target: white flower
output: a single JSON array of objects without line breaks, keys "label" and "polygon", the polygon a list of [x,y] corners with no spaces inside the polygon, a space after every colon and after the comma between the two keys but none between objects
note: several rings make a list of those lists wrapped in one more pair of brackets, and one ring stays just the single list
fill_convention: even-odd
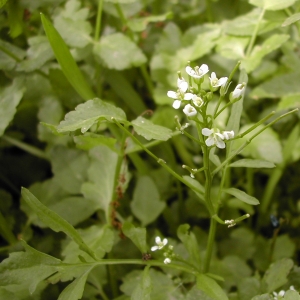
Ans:
[{"label": "white flower", "polygon": [[183,100],[190,100],[193,98],[194,94],[190,93],[186,93],[186,92],[188,88],[188,84],[183,78],[177,80],[177,84],[178,88],[177,92],[172,91],[168,91],[167,94],[168,97],[175,99],[175,100],[173,103],[173,108],[177,109],[180,107],[182,99]]},{"label": "white flower", "polygon": [[192,105],[188,104],[184,107],[183,111],[187,116],[191,117],[196,115],[197,113],[197,111]]},{"label": "white flower", "polygon": [[239,98],[244,92],[245,88],[245,84],[243,82],[242,84],[238,84],[235,89],[232,93],[232,100],[235,99]]},{"label": "white flower", "polygon": [[189,66],[186,67],[186,70],[187,74],[196,79],[200,79],[202,77],[207,73],[209,72],[209,69],[207,65],[206,64],[202,64],[199,68],[197,65],[194,69]]},{"label": "white flower", "polygon": [[166,258],[164,261],[165,264],[167,264],[171,263],[171,259],[170,258]]},{"label": "white flower", "polygon": [[168,242],[168,241],[165,237],[162,241],[161,239],[158,235],[155,239],[155,243],[158,245],[151,247],[151,251],[161,250]]},{"label": "white flower", "polygon": [[234,131],[223,131],[222,134],[224,138],[224,139],[228,140],[232,138],[234,138]]},{"label": "white flower", "polygon": [[202,98],[196,95],[194,95],[192,99],[194,105],[198,107],[201,107],[202,106],[204,102]]},{"label": "white flower", "polygon": [[216,128],[209,129],[207,128],[203,128],[202,130],[202,134],[205,136],[209,136],[208,137],[205,142],[208,147],[215,145],[219,148],[221,149],[225,148],[224,137],[220,132],[220,130]]},{"label": "white flower", "polygon": [[218,88],[216,87],[224,86],[226,83],[228,79],[227,77],[223,77],[219,79],[216,77],[216,73],[212,71],[210,79],[210,83],[213,88]]},{"label": "white flower", "polygon": [[284,289],[283,291],[282,289],[279,293],[273,292],[274,298],[274,300],[282,299],[284,297],[285,293]]}]

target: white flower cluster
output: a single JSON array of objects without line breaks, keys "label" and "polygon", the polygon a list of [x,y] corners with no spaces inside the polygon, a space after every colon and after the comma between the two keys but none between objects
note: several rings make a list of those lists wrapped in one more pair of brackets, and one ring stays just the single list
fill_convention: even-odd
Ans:
[{"label": "white flower cluster", "polygon": [[208,136],[208,137],[205,142],[208,147],[215,145],[219,148],[222,149],[226,148],[225,147],[225,143],[224,140],[228,140],[234,138],[234,131],[224,131],[221,133],[219,129],[215,128],[210,129],[206,128],[204,128],[202,129],[202,133],[204,136]]},{"label": "white flower cluster", "polygon": [[[192,92],[193,90],[191,86],[189,86],[188,82],[180,75],[177,81],[177,91],[168,91],[167,93],[168,97],[174,99],[173,106],[175,109],[179,109],[182,101],[192,101],[191,104],[186,104],[183,111],[188,117],[193,117],[197,115],[197,108],[200,108],[204,102],[202,98]],[[196,84],[201,84],[203,81],[205,73],[206,75],[209,71],[209,67],[205,64],[200,65],[202,66],[197,66],[194,68],[187,66],[185,70],[188,75],[193,79]],[[212,72],[209,78],[210,82],[210,87],[211,91],[215,91],[219,88],[224,89],[228,80],[227,76],[218,79],[215,72]],[[234,91],[230,95],[230,101],[234,102],[240,99],[244,91],[245,85],[243,82],[242,84],[238,84]]]},{"label": "white flower cluster", "polygon": [[[286,291],[282,290],[280,291],[277,293],[278,292],[273,292],[273,300],[285,299],[284,298],[284,297],[286,293]],[[290,286],[289,290],[291,290],[297,292],[294,287],[295,286]]]},{"label": "white flower cluster", "polygon": [[[162,241],[161,239],[158,235],[155,239],[156,246],[151,247],[151,251],[161,250],[162,249],[167,245],[168,241],[165,237]],[[164,263],[167,264],[171,263],[171,258],[173,255],[173,246],[171,245],[169,245],[168,249],[164,254],[164,255],[166,258],[164,259]]]},{"label": "white flower cluster", "polygon": [[[202,98],[192,93],[188,92],[189,88],[190,88],[188,82],[187,83],[183,77],[177,79],[177,87],[178,87],[177,91],[168,91],[167,96],[174,99],[173,106],[175,109],[179,109],[182,101],[187,100],[189,101],[192,100],[192,104],[188,104],[184,106],[183,112],[189,117],[194,117],[197,113],[196,108],[200,108],[204,102]],[[202,77],[209,72],[209,68],[206,64],[202,64],[199,68],[197,65],[194,69],[189,66],[186,67],[186,71],[189,76],[193,78],[196,83],[199,83],[200,80],[204,78]],[[210,79],[210,84],[213,90],[226,85],[228,79],[227,77],[223,77],[219,79],[216,76],[215,72],[212,72]]]}]

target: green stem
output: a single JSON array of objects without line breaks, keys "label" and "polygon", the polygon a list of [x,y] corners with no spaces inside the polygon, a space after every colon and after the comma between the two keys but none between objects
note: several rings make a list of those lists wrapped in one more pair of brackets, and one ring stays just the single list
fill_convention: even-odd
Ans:
[{"label": "green stem", "polygon": [[210,225],[208,240],[207,248],[206,251],[204,264],[203,273],[205,273],[209,272],[211,258],[212,256],[213,247],[214,243],[216,230],[217,224],[216,220],[213,218],[211,218]]},{"label": "green stem", "polygon": [[146,65],[145,64],[139,67],[144,79],[148,90],[150,94],[150,95],[154,95],[153,94],[154,87],[150,76],[146,68]]},{"label": "green stem", "polygon": [[262,9],[261,14],[260,14],[258,19],[254,30],[252,34],[251,39],[248,46],[246,53],[246,57],[249,57],[253,49],[254,44],[258,33],[259,27],[265,13],[265,9]]},{"label": "green stem", "polygon": [[261,201],[260,210],[263,216],[266,213],[271,201],[272,196],[277,184],[282,176],[284,169],[283,165],[279,164],[272,172],[272,174],[268,181],[267,185],[264,192],[263,197]]},{"label": "green stem", "polygon": [[98,41],[100,37],[101,25],[102,14],[103,8],[103,4],[104,0],[99,0],[98,4],[98,8],[96,22],[96,26],[95,30],[94,41]]},{"label": "green stem", "polygon": [[213,22],[213,18],[211,4],[211,0],[206,0],[206,12],[207,20],[210,24],[211,23]]},{"label": "green stem", "polygon": [[130,136],[135,143],[136,143],[146,152],[154,159],[165,169],[173,176],[183,183],[187,186],[194,191],[203,195],[203,191],[197,188],[174,171],[167,165],[166,164],[163,160],[159,158],[143,145],[130,131],[125,128],[114,118],[112,118],[112,121],[129,136]]},{"label": "green stem", "polygon": [[220,111],[219,111],[214,115],[214,119],[215,119],[228,107],[233,104],[232,102],[228,102],[227,104],[220,109]]},{"label": "green stem", "polygon": [[[109,265],[107,266],[115,265],[129,265],[127,264],[136,265],[145,265],[155,267],[160,267],[173,269],[185,272],[191,274],[196,275],[200,273],[194,269],[196,268],[191,268],[187,266],[183,266],[182,264],[176,264],[178,263],[172,261],[172,263],[170,264],[165,264],[162,262],[156,260],[152,260],[144,261],[140,259],[103,259],[101,260],[96,262],[86,263],[83,264],[87,266],[100,265]],[[80,264],[72,264],[72,266],[76,266]],[[63,265],[70,266],[70,264],[61,264]],[[82,266],[83,262],[79,265]]]},{"label": "green stem", "polygon": [[20,141],[11,137],[4,135],[3,134],[2,139],[11,144],[33,155],[40,158],[47,160],[49,160],[49,157],[41,150],[37,148]]},{"label": "green stem", "polygon": [[[256,133],[247,141],[236,150],[219,166],[212,172],[212,175],[215,175],[219,170],[223,168],[223,166],[227,164],[238,154],[257,136],[269,127],[270,127],[277,122],[288,115],[298,111],[298,108],[284,114],[277,118],[261,129]],[[248,130],[239,136],[240,137],[245,135],[248,134],[250,129],[252,130],[256,128],[261,121],[259,122],[253,126]],[[266,119],[268,117],[267,115]]]}]

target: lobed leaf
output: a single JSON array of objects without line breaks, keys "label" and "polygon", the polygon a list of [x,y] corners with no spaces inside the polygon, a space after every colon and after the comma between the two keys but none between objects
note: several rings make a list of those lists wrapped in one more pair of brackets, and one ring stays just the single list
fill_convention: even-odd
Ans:
[{"label": "lobed leaf", "polygon": [[266,272],[263,278],[263,282],[267,285],[267,292],[271,292],[279,288],[285,284],[288,280],[287,277],[292,268],[294,264],[292,260],[288,258],[284,258],[282,259],[277,261],[271,264],[267,271]]},{"label": "lobed leaf", "polygon": [[81,128],[81,132],[84,133],[94,124],[101,120],[106,120],[110,122],[112,117],[121,122],[126,121],[126,116],[123,110],[112,105],[97,98],[95,98],[77,106],[74,111],[67,113],[64,120],[57,126],[57,132],[63,132],[74,131]]},{"label": "lobed leaf", "polygon": [[141,252],[142,254],[147,253],[146,233],[146,229],[144,228],[135,227],[132,223],[128,222],[124,222],[122,227],[122,231],[125,235],[126,236],[132,240],[132,241]]},{"label": "lobed leaf", "polygon": [[23,79],[20,77],[16,77],[11,85],[5,88],[0,91],[0,136],[2,136],[5,130],[9,124],[12,120],[16,112],[16,108],[20,102],[22,98],[25,91],[25,87]]},{"label": "lobed leaf", "polygon": [[177,233],[178,237],[184,245],[187,250],[189,254],[189,259],[192,264],[198,269],[200,269],[201,265],[201,260],[199,248],[197,240],[195,235],[193,232],[189,231],[191,225],[185,224],[178,226]]},{"label": "lobed leaf", "polygon": [[224,189],[222,190],[228,194],[232,195],[238,199],[242,201],[251,205],[258,205],[259,203],[259,201],[254,197],[249,195],[243,191],[240,190],[235,188],[227,188],[229,189]]},{"label": "lobed leaf", "polygon": [[123,70],[128,68],[141,66],[142,64],[146,63],[147,59],[143,52],[139,49],[135,43],[131,41],[128,37],[121,33],[113,33],[115,34],[108,35],[101,38],[100,42],[97,42],[94,47],[93,50],[94,55],[110,69]]},{"label": "lobed leaf", "polygon": [[140,281],[134,290],[131,296],[131,300],[142,300],[140,299],[146,300],[150,300],[154,298],[151,298],[152,284],[151,278],[149,274],[149,272],[150,266],[148,266],[144,268]]},{"label": "lobed leaf", "polygon": [[157,188],[154,182],[149,176],[143,176],[138,179],[134,192],[132,201],[130,204],[133,213],[136,218],[140,220],[143,226],[145,226],[153,222],[162,212],[166,208],[166,203],[160,200],[160,196]]}]

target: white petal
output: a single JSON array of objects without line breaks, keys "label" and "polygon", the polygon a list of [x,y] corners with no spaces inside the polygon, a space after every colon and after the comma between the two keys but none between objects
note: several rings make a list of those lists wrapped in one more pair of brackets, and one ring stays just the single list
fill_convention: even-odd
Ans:
[{"label": "white petal", "polygon": [[221,149],[224,149],[225,148],[225,144],[224,141],[220,140],[217,140],[216,146]]},{"label": "white petal", "polygon": [[177,93],[173,91],[168,91],[167,94],[168,97],[175,99],[177,98]]},{"label": "white petal", "polygon": [[159,247],[157,246],[153,246],[152,248],[151,246],[151,251],[155,251],[159,249]]},{"label": "white petal", "polygon": [[201,70],[203,75],[207,73],[208,73],[209,69],[207,65],[206,64],[202,64],[200,67],[200,71]]},{"label": "white petal", "polygon": [[222,77],[221,79],[220,77],[218,84],[219,82],[219,86],[224,86],[226,83],[228,79],[227,77]]},{"label": "white petal", "polygon": [[189,104],[185,106],[183,110],[183,111],[187,116],[192,117],[190,116],[195,116],[197,113],[196,109],[192,106]]},{"label": "white petal", "polygon": [[208,140],[207,138],[205,142],[208,147],[209,147],[215,144],[215,141],[213,137],[209,137]]},{"label": "white petal", "polygon": [[181,102],[180,100],[176,100],[174,101],[172,106],[174,107],[172,108],[179,109],[180,108]]},{"label": "white petal", "polygon": [[177,86],[178,88],[181,82],[185,82],[185,79],[183,78],[178,78],[177,81]]},{"label": "white petal", "polygon": [[161,243],[161,239],[158,235],[155,239],[156,244],[157,244]]},{"label": "white petal", "polygon": [[188,83],[185,81],[181,81],[179,85],[178,86],[180,90],[184,93],[187,91],[188,87]]},{"label": "white petal", "polygon": [[194,94],[190,93],[185,93],[184,98],[184,100],[191,100],[194,96]]},{"label": "white petal", "polygon": [[190,66],[187,66],[186,69],[187,74],[191,76],[193,76],[195,72]]},{"label": "white petal", "polygon": [[213,132],[213,131],[207,128],[203,128],[202,130],[202,134],[205,136],[210,136]]},{"label": "white petal", "polygon": [[165,237],[162,242],[164,246],[168,243],[168,241]]},{"label": "white petal", "polygon": [[211,81],[217,78],[216,75],[216,74],[217,73],[213,72],[212,71],[210,79]]},{"label": "white petal", "polygon": [[219,137],[219,138],[223,140],[224,138],[224,136],[220,133],[219,134],[218,132],[214,134]]}]

